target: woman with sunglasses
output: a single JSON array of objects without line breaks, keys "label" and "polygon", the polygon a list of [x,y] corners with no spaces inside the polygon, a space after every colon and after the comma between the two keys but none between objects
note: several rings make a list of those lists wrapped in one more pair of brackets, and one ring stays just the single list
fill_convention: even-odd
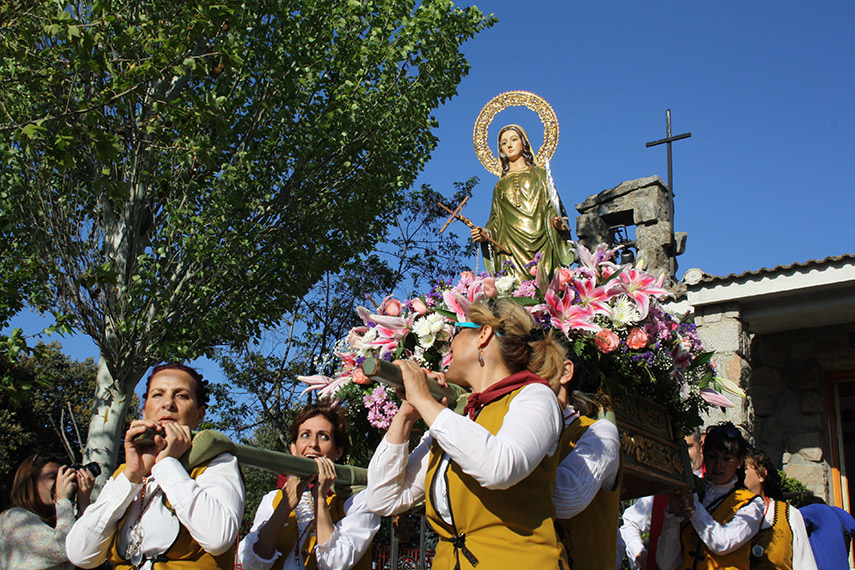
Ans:
[{"label": "woman with sunglasses", "polygon": [[701,496],[694,493],[670,498],[657,548],[656,561],[661,570],[673,570],[679,567],[698,570],[728,568],[749,570],[751,566],[750,554],[751,540],[757,533],[763,520],[764,504],[762,498],[743,487],[744,467],[747,444],[740,431],[729,421],[708,428],[703,447],[705,474]]},{"label": "woman with sunglasses", "polygon": [[[451,346],[452,359],[444,380],[439,374],[427,372],[409,361],[396,361],[403,374],[406,397],[369,465],[368,505],[380,515],[399,514],[425,499],[427,517],[440,538],[432,568],[568,568],[567,557],[555,531],[552,492],[558,460],[556,450],[563,419],[554,393],[545,378],[557,381],[563,368],[564,350],[551,333],[544,335],[526,310],[509,300],[471,305],[468,322],[459,322]],[[464,416],[459,416],[431,397],[426,382],[428,375],[443,382],[449,381],[472,390]],[[411,454],[408,445],[412,425],[421,417],[430,429]]]}]

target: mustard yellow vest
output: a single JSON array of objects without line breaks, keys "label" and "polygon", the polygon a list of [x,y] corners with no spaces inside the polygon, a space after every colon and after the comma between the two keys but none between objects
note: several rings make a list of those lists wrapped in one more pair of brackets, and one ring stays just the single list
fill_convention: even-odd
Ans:
[{"label": "mustard yellow vest", "polygon": [[[558,519],[559,531],[573,570],[614,570],[617,552],[617,539],[620,511],[620,474],[613,490],[600,489],[586,509],[571,519]],[[559,453],[561,462],[567,457],[581,437],[596,420],[581,415],[569,426],[564,429],[559,445]]]},{"label": "mustard yellow vest", "polygon": [[774,521],[772,527],[760,530],[751,542],[751,569],[788,570],[793,570],[793,533],[789,523],[789,506],[786,502],[775,500],[774,505]]},{"label": "mustard yellow vest", "polygon": [[[295,513],[292,511],[289,516],[288,523],[283,529],[277,540],[277,549],[281,554],[270,570],[281,570],[284,566],[286,557],[293,556],[293,552],[297,538],[297,530],[298,526]],[[300,549],[301,557],[307,570],[318,570],[315,548],[317,541],[315,530],[315,521],[305,531]],[[345,500],[334,493],[326,498],[334,525],[345,517],[344,505]],[[371,570],[371,554],[370,549],[352,568],[359,570]],[[283,493],[281,489],[273,499],[273,508],[275,509],[283,498]]]},{"label": "mustard yellow vest", "polygon": [[[226,552],[216,556],[209,553],[195,542],[187,529],[181,524],[177,538],[164,554],[168,560],[164,562],[153,562],[153,570],[234,570],[236,543],[231,546]],[[133,566],[124,557],[124,553],[120,553],[118,548],[119,538],[118,530],[124,526],[127,513],[118,524],[117,529],[107,553],[107,560],[113,564],[114,570],[132,570]],[[205,471],[209,462],[194,468],[189,475],[194,480]],[[114,478],[125,469],[124,463],[114,472]]]},{"label": "mustard yellow vest", "polygon": [[[427,496],[425,513],[440,538],[432,565],[435,570],[457,568],[470,569],[478,565],[480,570],[505,569],[518,570],[568,568],[565,550],[558,539],[554,523],[555,516],[552,493],[559,457],[557,452],[551,457],[545,457],[528,477],[508,489],[494,490],[483,488],[471,477],[466,475],[453,460],[445,474],[452,524],[446,524],[436,510],[431,492],[434,478],[443,475],[437,471],[444,451],[435,441],[431,450],[426,480]],[[520,391],[522,387],[480,409],[475,421],[495,435],[501,427],[511,401]]]},{"label": "mustard yellow vest", "polygon": [[[690,521],[686,521],[682,530],[682,543],[683,561],[680,568],[690,570],[714,570],[725,569],[750,570],[750,552],[751,544],[750,540],[731,553],[719,555],[710,552],[695,531]],[[733,518],[740,509],[752,501],[757,496],[746,489],[735,489],[717,506],[711,514],[713,519],[720,524],[725,524]]]}]

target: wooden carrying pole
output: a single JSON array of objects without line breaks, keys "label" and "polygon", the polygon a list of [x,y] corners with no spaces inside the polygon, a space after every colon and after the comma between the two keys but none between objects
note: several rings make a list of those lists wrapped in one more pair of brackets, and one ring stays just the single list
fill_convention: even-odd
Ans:
[{"label": "wooden carrying pole", "polygon": [[[400,368],[385,360],[369,357],[364,360],[362,364],[362,371],[371,379],[377,381],[393,388],[403,390],[404,388],[403,380]],[[453,408],[457,405],[458,393],[452,386],[444,387],[434,380],[428,377],[428,386],[431,394],[438,402],[446,397],[448,407]]]},{"label": "wooden carrying pole", "polygon": [[[192,446],[180,459],[183,466],[189,471],[225,452],[233,454],[242,465],[272,472],[304,477],[318,474],[317,463],[312,459],[235,443],[222,433],[212,430],[204,430],[194,434]],[[359,467],[336,464],[336,486],[367,486],[367,469]],[[152,446],[157,431],[149,427],[145,432],[135,438],[133,442]]]}]

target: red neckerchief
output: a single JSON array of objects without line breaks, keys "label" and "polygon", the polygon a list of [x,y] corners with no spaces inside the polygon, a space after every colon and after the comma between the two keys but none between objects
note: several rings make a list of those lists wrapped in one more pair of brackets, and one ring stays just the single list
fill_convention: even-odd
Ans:
[{"label": "red neckerchief", "polygon": [[550,386],[544,379],[527,370],[525,370],[507,377],[492,385],[482,392],[470,394],[463,413],[474,421],[478,411],[488,404],[499,399],[522,386],[529,384],[540,384]]}]

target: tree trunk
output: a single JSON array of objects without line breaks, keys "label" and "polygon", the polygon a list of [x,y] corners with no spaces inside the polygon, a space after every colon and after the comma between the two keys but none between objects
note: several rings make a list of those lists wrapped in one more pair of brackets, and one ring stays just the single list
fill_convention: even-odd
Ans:
[{"label": "tree trunk", "polygon": [[127,370],[120,377],[114,379],[103,357],[99,361],[95,397],[84,456],[84,463],[95,461],[101,466],[102,472],[96,483],[96,493],[107,479],[112,475],[117,465],[119,450],[124,440],[124,426],[135,387],[146,370]]}]

